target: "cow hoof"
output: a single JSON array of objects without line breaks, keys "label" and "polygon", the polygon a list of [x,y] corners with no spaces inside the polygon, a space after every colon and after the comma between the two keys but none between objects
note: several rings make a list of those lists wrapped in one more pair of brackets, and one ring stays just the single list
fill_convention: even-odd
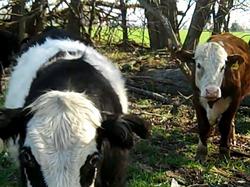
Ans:
[{"label": "cow hoof", "polygon": [[204,147],[198,147],[195,158],[195,160],[201,163],[205,163],[207,159],[207,149],[204,145]]},{"label": "cow hoof", "polygon": [[230,159],[230,149],[225,147],[220,147],[219,149],[220,159],[226,159],[226,160]]}]

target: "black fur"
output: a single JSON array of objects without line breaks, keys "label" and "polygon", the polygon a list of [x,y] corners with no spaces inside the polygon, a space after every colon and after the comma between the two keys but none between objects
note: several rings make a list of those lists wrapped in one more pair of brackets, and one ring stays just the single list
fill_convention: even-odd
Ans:
[{"label": "black fur", "polygon": [[0,48],[1,53],[0,54],[0,61],[3,68],[9,67],[12,61],[13,55],[18,53],[20,49],[19,39],[18,39],[17,35],[14,34],[8,31],[2,30],[0,30],[0,39],[1,43]]},{"label": "black fur", "polygon": [[32,38],[25,41],[25,44],[22,49],[22,53],[25,53],[28,49],[36,44],[40,44],[39,45],[43,44],[46,40],[47,38],[56,39],[62,39],[60,40],[66,39],[70,39],[76,41],[81,41],[83,40],[79,37],[71,34],[62,29],[58,29],[54,27],[48,27],[39,35],[35,36]]},{"label": "black fur", "polygon": [[[19,157],[21,168],[26,168],[25,171],[27,175],[32,186],[37,187],[47,187],[43,178],[43,177],[40,166],[37,162],[32,153],[29,147],[22,147],[20,150]],[[23,169],[22,171],[21,169],[21,173],[22,185],[25,186],[26,186],[27,182],[26,180],[26,176]]]},{"label": "black fur", "polygon": [[[96,139],[100,157],[89,155],[85,163],[80,170],[81,177],[80,182],[83,187],[88,187],[93,180],[95,168],[97,167],[98,173],[97,172],[95,187],[124,187],[126,184],[126,172],[128,164],[129,149],[133,147],[133,132],[143,138],[149,137],[149,125],[139,118],[135,116],[127,115],[122,114],[122,108],[117,94],[113,89],[109,81],[97,70],[91,65],[86,62],[83,55],[80,59],[70,60],[61,60],[64,54],[59,52],[53,59],[54,62],[43,67],[38,71],[36,76],[31,85],[30,90],[25,102],[24,107],[30,104],[47,91],[53,90],[66,91],[72,91],[82,93],[84,92],[95,105],[102,115],[103,121],[101,127],[97,129],[97,135]],[[4,111],[0,117],[0,137],[5,139],[11,136],[19,133],[20,137],[20,157],[23,186],[27,185],[24,173],[24,167],[29,170],[27,173],[29,178],[32,182],[33,186],[46,187],[42,179],[42,175],[40,167],[37,163],[30,150],[23,147],[26,133],[26,127],[27,123],[32,116],[28,111],[23,111],[10,118],[10,113]],[[44,42],[47,37],[58,39],[72,38],[63,31],[52,29],[38,37],[27,45],[28,48],[36,43],[40,44]],[[8,132],[5,136],[6,129]]]},{"label": "black fur", "polygon": [[112,88],[108,80],[99,72],[92,66],[81,59],[74,60],[61,60],[50,65],[38,71],[37,76],[34,80],[30,89],[30,93],[27,97],[25,106],[31,104],[34,100],[45,92],[50,90],[69,91],[73,91],[81,93],[84,92],[91,100],[100,111],[108,111],[112,113],[121,114],[122,112],[121,106],[117,95]]}]

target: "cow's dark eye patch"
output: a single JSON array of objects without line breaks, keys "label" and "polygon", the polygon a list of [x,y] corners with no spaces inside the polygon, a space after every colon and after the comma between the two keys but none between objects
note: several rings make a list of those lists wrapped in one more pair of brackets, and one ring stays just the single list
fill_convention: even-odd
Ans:
[{"label": "cow's dark eye patch", "polygon": [[30,147],[22,147],[20,150],[20,152],[19,157],[22,170],[23,182],[25,185],[26,181],[27,180],[28,180],[32,187],[47,187],[46,182],[45,184],[44,178],[42,174],[40,166],[37,162],[31,151]]},{"label": "cow's dark eye patch", "polygon": [[86,187],[91,185],[93,181],[95,173],[95,170],[97,166],[98,166],[101,159],[101,155],[97,152],[93,154],[88,156],[86,161],[84,165],[80,168],[80,183],[82,187]]},{"label": "cow's dark eye patch", "polygon": [[98,164],[101,159],[101,155],[98,153],[94,153],[91,157],[89,161],[90,165],[94,166],[92,167],[97,167]]},{"label": "cow's dark eye patch", "polygon": [[31,152],[30,148],[25,147],[20,150],[19,158],[22,163],[25,167],[34,167],[36,162],[36,161],[34,157]]},{"label": "cow's dark eye patch", "polygon": [[197,66],[198,69],[202,68],[201,67],[200,63],[198,63]]}]

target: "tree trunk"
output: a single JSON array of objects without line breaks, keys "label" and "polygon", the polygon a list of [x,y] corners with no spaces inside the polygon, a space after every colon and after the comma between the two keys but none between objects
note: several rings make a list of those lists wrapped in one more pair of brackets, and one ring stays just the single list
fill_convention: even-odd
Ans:
[{"label": "tree trunk", "polygon": [[[18,31],[19,31],[18,33],[19,41],[21,41],[25,38],[26,28],[26,22],[22,17],[19,22],[19,26],[18,29],[19,27]],[[25,11],[25,1],[23,0],[24,1],[20,1],[20,11],[21,15],[24,15]]]},{"label": "tree trunk", "polygon": [[28,30],[26,30],[29,36],[33,36],[42,31],[43,31],[45,24],[45,9],[48,2],[47,0],[36,0],[32,5],[31,11],[34,11],[35,16],[28,20],[26,25],[27,29]]},{"label": "tree trunk", "polygon": [[96,2],[96,0],[91,0],[91,4],[90,17],[89,25],[88,32],[88,33],[91,38],[92,32],[92,27],[95,17]]},{"label": "tree trunk", "polygon": [[124,1],[125,0],[120,0],[120,5],[121,15],[122,21],[121,25],[123,33],[123,47],[126,48],[128,43],[128,33],[127,22],[126,18],[127,20],[126,16],[127,18],[127,12],[126,5]]},{"label": "tree trunk", "polygon": [[[176,38],[176,32],[178,37],[178,27],[176,23],[176,18],[177,17],[173,18],[172,17],[177,15],[176,6],[176,0],[171,0],[171,2],[169,2],[165,0],[160,2],[140,0],[140,3],[144,6],[145,10],[145,15],[147,19],[150,44],[151,49],[161,49],[167,47],[172,49],[174,48],[178,48],[179,46],[179,42]],[[166,9],[164,9],[160,7],[164,7]],[[173,11],[171,10],[169,9],[173,9]],[[170,16],[171,18],[168,17]]]},{"label": "tree trunk", "polygon": [[195,48],[199,41],[199,38],[202,32],[204,27],[208,20],[208,18],[210,14],[211,8],[215,0],[199,0],[196,2],[196,6],[194,12],[189,29],[185,40],[183,46],[183,50],[188,50],[192,51]]},{"label": "tree trunk", "polygon": [[71,3],[69,5],[69,9],[68,22],[66,26],[66,30],[76,36],[80,37],[81,36],[80,27],[81,29],[80,17],[80,13],[81,1],[79,0],[71,0]]},{"label": "tree trunk", "polygon": [[25,34],[25,21],[22,16],[24,15],[25,1],[26,0],[15,1],[13,0],[12,3],[13,4],[11,13],[12,13],[10,20],[12,22],[17,21],[17,24],[15,24],[11,25],[10,30],[13,33],[17,33],[18,35],[19,41],[20,41],[24,38]]},{"label": "tree trunk", "polygon": [[147,19],[147,23],[149,36],[150,44],[151,49],[155,50],[160,49],[161,49],[167,46],[166,40],[166,36],[164,32],[165,31],[161,31],[161,24],[160,20],[159,20],[153,16],[151,12],[146,10],[145,13],[145,15]]},{"label": "tree trunk", "polygon": [[[215,15],[214,20],[214,28],[212,34],[220,34],[222,31],[222,27],[223,23],[227,23],[226,20],[226,16],[228,15],[231,8],[230,5],[231,7],[229,0],[220,0],[219,3],[218,7],[219,5],[218,11]],[[224,30],[227,30],[228,28],[228,24],[226,25],[224,25]]]},{"label": "tree trunk", "polygon": [[178,24],[177,15],[178,17],[177,0],[161,0],[161,4],[163,15],[164,15],[168,18],[170,22],[174,32],[178,40],[180,41],[179,31]]},{"label": "tree trunk", "polygon": [[228,12],[227,16],[224,20],[224,32],[229,32],[229,28],[230,14],[230,10],[233,8],[234,4],[234,0],[228,0]]},{"label": "tree trunk", "polygon": [[229,32],[229,26],[230,16],[230,12],[229,12],[225,20],[224,21],[224,32]]}]

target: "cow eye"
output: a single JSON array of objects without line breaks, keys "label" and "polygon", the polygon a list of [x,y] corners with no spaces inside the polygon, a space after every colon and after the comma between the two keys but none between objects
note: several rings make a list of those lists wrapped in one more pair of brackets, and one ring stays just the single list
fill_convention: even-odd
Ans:
[{"label": "cow eye", "polygon": [[202,68],[201,67],[200,63],[198,63],[197,66],[198,69]]},{"label": "cow eye", "polygon": [[222,72],[225,68],[225,66],[223,66],[222,68],[221,66],[220,72]]},{"label": "cow eye", "polygon": [[101,155],[98,153],[94,153],[91,157],[89,161],[90,165],[94,167],[97,167],[98,163],[101,159]]}]

